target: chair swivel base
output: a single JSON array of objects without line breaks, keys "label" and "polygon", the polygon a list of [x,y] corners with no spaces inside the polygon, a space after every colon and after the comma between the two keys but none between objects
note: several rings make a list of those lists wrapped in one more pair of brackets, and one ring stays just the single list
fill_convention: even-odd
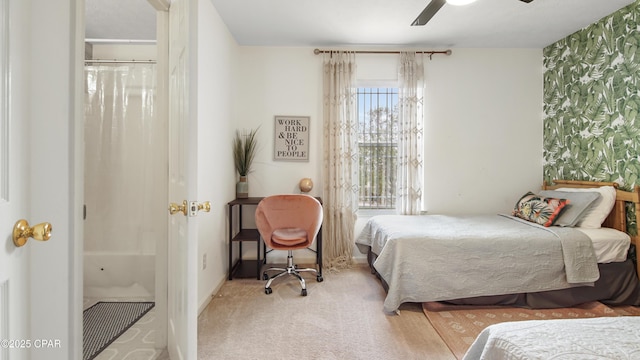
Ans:
[{"label": "chair swivel base", "polygon": [[[265,286],[265,294],[271,294],[272,292],[271,284],[274,279],[287,275],[291,275],[296,277],[299,281],[302,287],[301,294],[303,296],[307,296],[307,292],[306,285],[305,281],[300,274],[300,272],[312,272],[316,274],[316,278],[317,282],[322,282],[323,278],[321,274],[319,274],[317,270],[312,268],[306,268],[300,269],[295,265],[293,264],[291,256],[287,258],[287,268],[278,268],[274,267],[268,269],[263,272],[263,280],[268,280]],[[269,271],[278,271],[280,272],[270,277],[269,277],[267,273]]]}]

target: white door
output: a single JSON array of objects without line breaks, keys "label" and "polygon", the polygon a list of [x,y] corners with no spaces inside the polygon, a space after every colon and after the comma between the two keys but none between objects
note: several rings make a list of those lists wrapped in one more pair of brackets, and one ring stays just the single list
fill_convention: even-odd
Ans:
[{"label": "white door", "polygon": [[[79,278],[75,270],[80,266],[73,255],[78,249],[78,218],[81,213],[81,200],[74,196],[73,187],[76,180],[78,159],[74,158],[77,134],[72,131],[74,122],[83,111],[76,101],[82,72],[74,66],[82,62],[82,50],[74,46],[82,43],[75,28],[79,6],[75,0],[58,1],[40,0],[0,0],[0,74],[9,75],[0,81],[0,233],[3,243],[0,252],[0,360],[39,359],[77,359],[81,353],[81,295],[78,291]],[[12,240],[12,229],[18,219],[24,219],[31,225],[47,221],[53,225],[51,239],[43,242],[29,238],[24,246],[16,247]]]},{"label": "white door", "polygon": [[[17,220],[28,217],[28,169],[20,164],[28,162],[28,154],[25,150],[26,144],[21,141],[25,139],[28,129],[28,123],[16,121],[16,117],[26,110],[21,107],[15,108],[14,103],[10,103],[11,98],[22,96],[17,93],[10,97],[8,93],[16,88],[2,86],[0,90],[0,235],[3,241],[0,251],[0,359],[5,360],[11,358],[24,358],[15,347],[22,344],[7,343],[8,339],[27,339],[29,335],[28,320],[29,305],[22,299],[29,299],[29,246],[17,248],[12,241],[12,228]],[[9,65],[15,59],[6,56],[9,49],[6,37],[9,32],[9,2],[5,0],[0,3],[0,54],[5,55],[0,58],[0,84],[5,84],[10,74]],[[11,114],[9,108],[14,108]],[[16,103],[19,99],[13,99]]]},{"label": "white door", "polygon": [[[196,187],[197,167],[197,151],[195,111],[191,110],[192,81],[190,77],[190,28],[195,20],[192,16],[193,0],[172,0],[169,11],[169,200],[183,207],[184,201],[197,199]],[[197,359],[197,229],[196,225],[197,217],[188,217],[186,208],[184,213],[178,212],[170,217],[169,225],[168,268],[168,350],[172,360]]]}]

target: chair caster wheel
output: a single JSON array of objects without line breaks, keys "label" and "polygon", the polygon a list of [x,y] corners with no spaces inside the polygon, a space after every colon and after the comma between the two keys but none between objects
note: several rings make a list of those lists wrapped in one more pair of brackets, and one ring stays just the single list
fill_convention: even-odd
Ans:
[{"label": "chair caster wheel", "polygon": [[323,280],[323,279],[322,275],[318,275],[316,278],[317,282],[322,282]]},{"label": "chair caster wheel", "polygon": [[266,281],[267,280],[269,279],[269,275],[268,277],[267,273],[263,273],[262,279]]},{"label": "chair caster wheel", "polygon": [[272,289],[269,287],[270,288],[265,288],[265,294],[270,294],[272,293]]},{"label": "chair caster wheel", "polygon": [[307,296],[307,289],[302,289],[301,294],[303,296]]}]

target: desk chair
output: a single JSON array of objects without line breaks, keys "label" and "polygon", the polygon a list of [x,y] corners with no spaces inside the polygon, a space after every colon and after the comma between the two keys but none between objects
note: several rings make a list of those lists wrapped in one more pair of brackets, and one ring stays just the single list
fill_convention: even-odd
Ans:
[{"label": "desk chair", "polygon": [[[305,280],[301,277],[300,272],[315,272],[317,282],[322,282],[323,278],[315,268],[299,268],[293,262],[293,250],[309,248],[314,241],[322,224],[323,218],[322,206],[318,200],[311,196],[302,194],[290,194],[288,195],[275,195],[267,197],[260,201],[256,208],[255,219],[257,228],[267,247],[276,250],[287,250],[288,252],[286,268],[269,268],[263,272],[263,279],[268,280],[265,286],[265,294],[272,294],[271,285],[274,279],[287,275],[295,276],[300,282],[302,289],[302,297],[307,295]],[[270,271],[280,271],[271,277],[266,273]]]}]

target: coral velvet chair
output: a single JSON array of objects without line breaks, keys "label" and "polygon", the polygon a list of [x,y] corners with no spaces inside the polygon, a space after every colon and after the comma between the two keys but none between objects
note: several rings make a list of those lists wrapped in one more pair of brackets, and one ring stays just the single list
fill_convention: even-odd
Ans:
[{"label": "coral velvet chair", "polygon": [[[265,293],[269,295],[272,291],[270,286],[274,279],[288,274],[297,277],[302,287],[302,297],[307,295],[305,280],[301,277],[300,272],[312,272],[316,274],[316,280],[319,282],[323,281],[322,275],[318,273],[317,269],[311,268],[300,269],[293,262],[293,250],[309,248],[314,241],[322,224],[323,218],[322,206],[318,200],[311,196],[302,194],[285,194],[265,197],[257,206],[255,216],[256,226],[267,247],[276,250],[287,250],[288,252],[286,268],[269,268],[263,272],[263,279],[268,280],[265,286]],[[267,271],[280,271],[269,278]]]}]

